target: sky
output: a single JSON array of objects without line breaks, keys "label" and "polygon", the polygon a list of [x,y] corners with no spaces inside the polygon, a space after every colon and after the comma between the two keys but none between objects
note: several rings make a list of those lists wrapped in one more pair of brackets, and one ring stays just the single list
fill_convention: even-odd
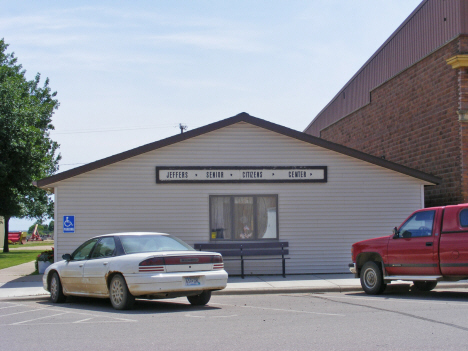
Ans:
[{"label": "sky", "polygon": [[[304,129],[356,72],[414,10],[422,0],[339,0],[279,1],[275,0],[199,1],[46,1],[0,1],[0,36],[10,45],[7,52],[14,52],[30,80],[39,72],[43,80],[48,76],[52,91],[56,91],[60,106],[53,116],[54,129],[50,137],[60,144],[60,172],[180,133],[179,124],[186,125],[189,130],[230,117],[242,112],[300,131]],[[36,221],[11,218],[9,230],[25,230]]]}]

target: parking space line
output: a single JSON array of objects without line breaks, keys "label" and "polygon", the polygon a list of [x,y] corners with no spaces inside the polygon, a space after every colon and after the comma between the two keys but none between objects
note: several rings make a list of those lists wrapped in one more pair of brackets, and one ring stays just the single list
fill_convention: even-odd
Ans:
[{"label": "parking space line", "polygon": [[214,303],[209,304],[212,305],[217,305],[224,306],[239,307],[246,308],[259,309],[276,311],[287,312],[297,313],[310,314],[319,315],[336,316],[343,317],[346,315],[342,314],[338,314],[326,313],[319,312],[303,311],[295,310],[279,309],[266,307],[248,306],[241,306],[228,304]]},{"label": "parking space line", "polygon": [[69,312],[64,312],[62,313],[57,314],[41,317],[24,321],[13,323],[8,325],[17,325],[29,322],[38,320],[52,317],[66,314]]},{"label": "parking space line", "polygon": [[30,310],[19,312],[3,315],[0,315],[0,317],[4,317],[9,316],[20,314],[31,312],[39,311],[48,309],[50,308],[40,308],[38,309]]},{"label": "parking space line", "polygon": [[[442,301],[428,300],[423,301],[399,299],[399,298],[384,297],[380,298],[373,298],[369,297],[367,298],[363,297],[341,296],[329,295],[325,295],[330,298],[345,299],[349,299],[369,301],[386,302],[390,301],[395,302],[411,303],[412,304],[417,303],[422,304],[426,304],[428,303],[432,305],[436,304],[445,305],[464,306],[468,307],[468,303],[455,303],[447,301],[443,302]],[[312,296],[315,294],[304,295],[307,296]]]},{"label": "parking space line", "polygon": [[16,307],[25,306],[27,305],[17,304],[19,305],[14,305],[10,306],[0,307],[0,310],[3,309],[11,308]]}]

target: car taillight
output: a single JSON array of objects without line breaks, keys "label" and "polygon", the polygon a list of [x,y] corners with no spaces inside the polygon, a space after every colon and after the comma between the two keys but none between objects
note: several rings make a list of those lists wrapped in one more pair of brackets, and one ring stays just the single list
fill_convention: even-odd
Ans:
[{"label": "car taillight", "polygon": [[223,259],[221,255],[216,255],[215,257],[214,255],[212,261],[213,265],[213,269],[224,269]]},{"label": "car taillight", "polygon": [[160,257],[153,257],[140,262],[139,267],[139,272],[164,272],[164,264],[165,266],[164,258]]}]

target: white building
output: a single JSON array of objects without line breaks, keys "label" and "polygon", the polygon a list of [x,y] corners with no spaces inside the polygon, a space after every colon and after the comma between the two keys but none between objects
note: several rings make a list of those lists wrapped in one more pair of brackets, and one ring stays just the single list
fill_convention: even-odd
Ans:
[{"label": "white building", "polygon": [[[154,231],[171,233],[190,244],[213,241],[281,240],[289,242],[289,259],[286,266],[286,273],[324,273],[347,272],[351,256],[351,244],[359,240],[391,234],[392,228],[398,225],[413,211],[424,205],[424,186],[438,184],[439,178],[281,126],[242,113],[236,116],[193,130],[121,153],[38,181],[37,186],[50,189],[55,193],[55,247],[57,256],[71,252],[88,238],[105,233],[132,231]],[[246,274],[280,274],[281,260],[270,261],[246,261]],[[226,262],[226,270],[232,274],[239,274],[239,262]]]}]

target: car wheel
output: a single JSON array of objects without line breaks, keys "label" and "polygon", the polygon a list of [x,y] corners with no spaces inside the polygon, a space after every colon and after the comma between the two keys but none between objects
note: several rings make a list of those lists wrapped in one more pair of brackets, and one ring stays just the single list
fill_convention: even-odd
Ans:
[{"label": "car wheel", "polygon": [[376,262],[369,261],[365,263],[361,270],[360,278],[362,287],[364,291],[368,294],[373,295],[381,294],[385,290],[386,286],[383,279],[383,275],[381,270]]},{"label": "car wheel", "polygon": [[426,292],[429,291],[433,290],[437,285],[437,281],[414,281],[413,280],[414,286],[417,290]]},{"label": "car wheel", "polygon": [[207,291],[203,291],[201,294],[192,296],[187,296],[188,301],[193,305],[202,306],[202,305],[206,305],[209,301],[211,297],[211,291],[205,290]]},{"label": "car wheel", "polygon": [[66,298],[67,297],[63,294],[63,290],[61,282],[59,276],[57,272],[54,272],[51,278],[50,285],[51,301],[55,303],[60,303],[65,302]]},{"label": "car wheel", "polygon": [[126,282],[123,276],[119,274],[115,274],[112,278],[110,283],[109,292],[111,302],[114,309],[121,310],[129,309],[132,307],[135,300],[134,296],[129,292]]}]

